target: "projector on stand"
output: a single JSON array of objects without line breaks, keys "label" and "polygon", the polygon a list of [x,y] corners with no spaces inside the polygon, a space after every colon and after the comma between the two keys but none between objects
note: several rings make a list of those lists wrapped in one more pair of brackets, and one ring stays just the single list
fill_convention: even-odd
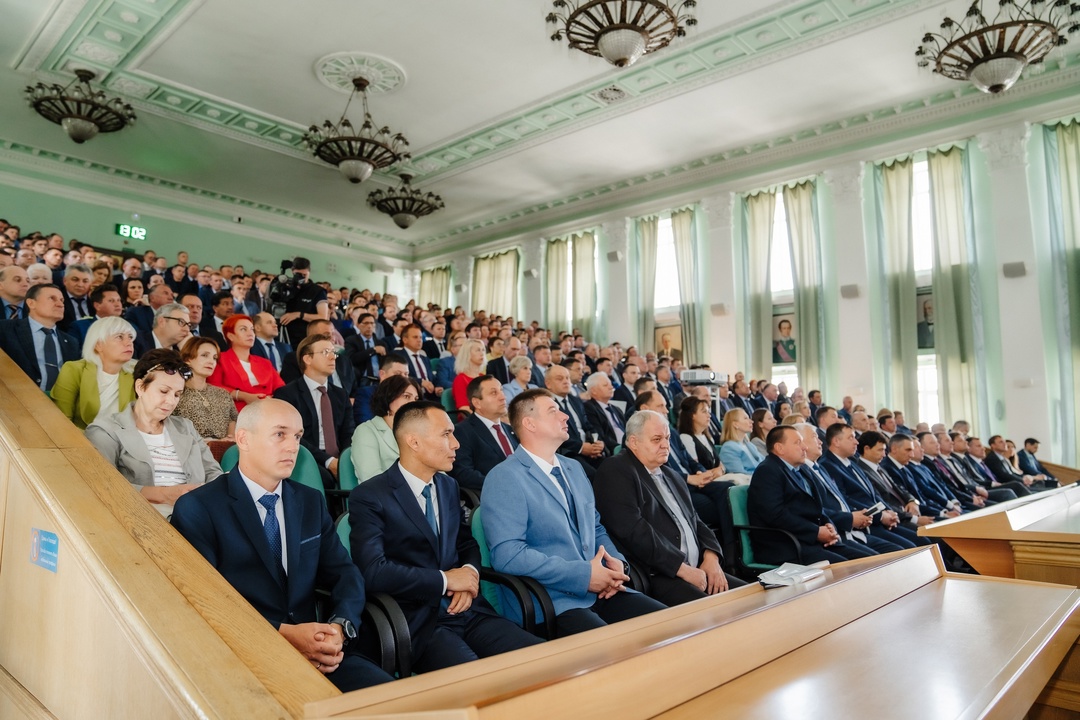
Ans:
[{"label": "projector on stand", "polygon": [[679,380],[681,384],[694,386],[699,385],[706,385],[715,386],[728,383],[728,375],[704,369],[685,369],[680,372]]}]

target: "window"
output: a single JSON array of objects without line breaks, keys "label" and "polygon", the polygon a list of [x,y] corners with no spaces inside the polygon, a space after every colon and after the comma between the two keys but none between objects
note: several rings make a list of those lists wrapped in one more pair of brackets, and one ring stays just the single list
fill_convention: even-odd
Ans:
[{"label": "window", "polygon": [[[912,215],[911,224],[914,264],[917,285],[923,288],[931,287],[934,264],[933,219],[928,160],[924,159],[914,161],[912,185]],[[917,373],[919,408],[919,420],[931,424],[940,422],[939,399],[939,375],[935,351],[932,347],[919,350]],[[931,296],[920,295],[920,299]]]},{"label": "window", "polygon": [[658,311],[662,309],[678,308],[681,304],[681,298],[679,287],[678,273],[671,219],[669,214],[661,218],[658,223],[657,234],[657,249],[654,300],[654,309]]},{"label": "window", "polygon": [[784,203],[783,192],[777,191],[773,224],[773,236],[770,251],[770,285],[775,303],[777,294],[791,293],[794,287],[789,237]]},{"label": "window", "polygon": [[920,354],[918,358],[917,375],[919,410],[918,420],[932,425],[941,421],[939,410],[939,381],[936,357],[931,350],[929,354]]}]

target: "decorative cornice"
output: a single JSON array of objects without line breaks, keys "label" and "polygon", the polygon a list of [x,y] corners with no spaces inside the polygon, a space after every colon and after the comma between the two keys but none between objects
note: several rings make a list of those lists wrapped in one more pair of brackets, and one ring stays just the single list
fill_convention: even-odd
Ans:
[{"label": "decorative cornice", "polygon": [[709,229],[730,232],[733,215],[734,193],[726,191],[703,196],[701,205],[707,220]]}]

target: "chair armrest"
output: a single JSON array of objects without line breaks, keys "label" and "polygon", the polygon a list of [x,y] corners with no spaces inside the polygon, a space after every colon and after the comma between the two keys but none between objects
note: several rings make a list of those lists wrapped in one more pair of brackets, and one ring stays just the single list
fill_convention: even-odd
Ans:
[{"label": "chair armrest", "polygon": [[468,508],[473,509],[480,506],[480,495],[472,489],[459,486],[460,497]]},{"label": "chair armrest", "polygon": [[480,580],[493,583],[507,588],[514,594],[522,613],[522,627],[527,631],[535,634],[536,622],[535,611],[531,594],[520,578],[496,571],[489,567],[481,567],[480,572]]},{"label": "chair armrest", "polygon": [[796,555],[800,563],[802,559],[801,548],[801,544],[794,534],[788,531],[778,528],[765,527],[761,526],[741,525],[734,525],[735,531],[748,530],[766,532],[770,532],[784,535],[789,539],[796,552]]},{"label": "chair armrest", "polygon": [[375,629],[379,640],[379,648],[380,654],[379,663],[381,668],[390,675],[394,674],[397,668],[397,649],[392,625],[383,610],[374,604],[366,603],[363,611],[363,615]]},{"label": "chair armrest", "polygon": [[644,594],[649,595],[650,584],[648,576],[635,566],[629,563],[630,587]]},{"label": "chair armrest", "polygon": [[543,617],[543,632],[540,637],[550,640],[555,639],[557,635],[555,624],[555,619],[556,615],[553,604],[547,591],[540,583],[531,577],[523,576],[517,577],[526,587],[535,598],[537,602],[540,606]]},{"label": "chair armrest", "polygon": [[390,624],[396,649],[396,659],[397,673],[399,678],[404,678],[412,676],[411,635],[407,621],[397,601],[387,593],[368,593],[367,598],[367,603],[377,608],[384,613]]}]

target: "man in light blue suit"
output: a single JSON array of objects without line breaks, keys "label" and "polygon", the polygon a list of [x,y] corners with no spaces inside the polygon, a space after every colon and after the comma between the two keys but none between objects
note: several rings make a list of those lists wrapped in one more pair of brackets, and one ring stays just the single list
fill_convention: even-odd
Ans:
[{"label": "man in light blue suit", "polygon": [[489,472],[485,480],[482,497],[484,531],[490,547],[492,567],[505,573],[532,577],[545,587],[554,603],[558,636],[566,636],[661,609],[665,606],[646,596],[626,589],[628,568],[600,521],[590,484],[578,461],[556,455],[558,449],[568,438],[568,416],[559,409],[552,394],[543,388],[524,391],[509,406],[510,423],[521,444],[515,452]]}]

